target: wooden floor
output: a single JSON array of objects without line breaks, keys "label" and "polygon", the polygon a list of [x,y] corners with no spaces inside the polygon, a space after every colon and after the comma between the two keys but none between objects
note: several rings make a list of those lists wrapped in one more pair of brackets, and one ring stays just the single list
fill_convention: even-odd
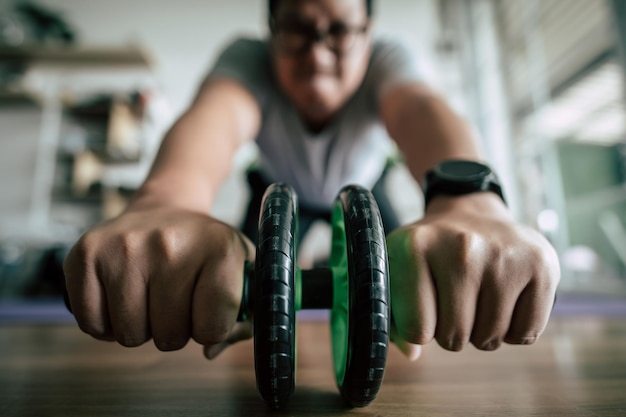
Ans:
[{"label": "wooden floor", "polygon": [[350,410],[344,406],[335,387],[331,365],[328,326],[323,322],[300,322],[298,329],[298,368],[296,392],[287,408],[277,412],[268,409],[257,394],[254,379],[252,343],[248,342],[233,347],[212,363],[205,360],[198,345],[191,343],[181,351],[163,354],[150,344],[131,349],[93,340],[71,325],[0,325],[0,417],[137,416],[246,416],[268,415],[291,416],[339,416],[343,415],[396,416],[626,416],[626,319],[576,318],[554,318],[545,336],[535,345],[528,347],[505,346],[493,353],[481,352],[471,347],[459,353],[446,352],[434,344],[428,345],[422,358],[416,363],[407,362],[394,347],[391,351],[384,383],[377,399],[368,407]]}]

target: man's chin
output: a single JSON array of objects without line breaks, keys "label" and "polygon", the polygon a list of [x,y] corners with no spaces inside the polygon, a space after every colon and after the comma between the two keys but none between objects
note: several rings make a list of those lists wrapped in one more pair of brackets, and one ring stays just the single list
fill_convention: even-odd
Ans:
[{"label": "man's chin", "polygon": [[311,128],[317,129],[321,129],[330,122],[336,113],[333,108],[326,105],[308,102],[305,106],[300,108],[300,112],[303,118]]},{"label": "man's chin", "polygon": [[[312,92],[305,96],[303,102],[303,107],[307,109],[307,113],[315,114],[321,117],[327,116],[338,111],[341,106],[341,100],[338,99],[330,94],[321,94],[316,92]],[[332,93],[336,94],[336,91]]]}]

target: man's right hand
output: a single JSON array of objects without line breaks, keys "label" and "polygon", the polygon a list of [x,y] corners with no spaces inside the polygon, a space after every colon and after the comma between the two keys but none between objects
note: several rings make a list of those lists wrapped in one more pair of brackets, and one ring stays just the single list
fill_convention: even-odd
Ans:
[{"label": "man's right hand", "polygon": [[200,213],[176,208],[152,208],[127,212],[116,218],[97,226],[84,234],[68,254],[64,264],[64,269],[70,305],[80,328],[97,339],[115,341],[129,347],[141,345],[152,338],[157,348],[164,351],[175,350],[184,347],[190,338],[205,346],[205,353],[209,357],[215,356],[224,346],[237,340],[251,337],[251,323],[236,323],[242,293],[244,266],[245,260],[252,261],[255,253],[252,243],[238,231],[222,222]]}]

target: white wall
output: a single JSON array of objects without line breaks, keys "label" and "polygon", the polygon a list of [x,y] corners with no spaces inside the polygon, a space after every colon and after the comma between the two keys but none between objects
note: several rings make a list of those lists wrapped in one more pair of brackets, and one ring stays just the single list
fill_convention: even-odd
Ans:
[{"label": "white wall", "polygon": [[[86,46],[117,46],[131,44],[140,45],[150,53],[154,61],[153,79],[169,103],[174,117],[185,109],[192,97],[199,83],[224,43],[232,37],[242,33],[261,36],[265,34],[266,0],[231,0],[227,1],[207,0],[39,0],[40,4],[61,12],[77,30],[80,42]],[[421,66],[431,75],[436,73],[434,47],[438,34],[437,0],[378,0],[376,4],[375,29],[378,33],[400,37],[408,42],[418,54]],[[215,213],[230,220],[239,214],[232,206],[240,206],[245,196],[240,187],[241,181],[234,175],[225,186]],[[15,204],[0,204],[0,218],[10,219],[12,234],[21,227],[15,225],[25,221],[30,207],[22,201],[18,208]],[[24,156],[21,174],[35,171],[34,162],[37,158]],[[0,178],[15,178],[16,172],[8,165],[0,164]],[[27,154],[36,152],[38,138],[33,137],[30,148],[21,151]],[[4,141],[0,141],[0,154],[12,153]],[[10,194],[5,180],[1,184],[0,195]],[[12,117],[5,112],[0,114],[0,124],[8,125],[1,120]],[[12,1],[0,0],[0,8],[6,8]],[[7,223],[0,222],[0,238]],[[33,133],[15,132],[15,137]],[[11,128],[19,130],[13,122]],[[14,134],[3,131],[3,135]],[[17,183],[25,183],[18,178]]]}]

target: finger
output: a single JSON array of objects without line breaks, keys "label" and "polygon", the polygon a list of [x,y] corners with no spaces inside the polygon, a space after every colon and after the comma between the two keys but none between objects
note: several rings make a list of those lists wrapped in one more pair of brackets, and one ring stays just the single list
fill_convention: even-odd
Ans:
[{"label": "finger", "polygon": [[506,250],[493,251],[487,262],[476,309],[476,317],[471,337],[472,344],[479,349],[490,351],[497,349],[502,343],[509,329],[514,309],[520,294],[527,282],[529,264],[518,251],[510,248]]},{"label": "finger", "polygon": [[452,251],[447,245],[439,246],[433,246],[428,258],[429,263],[437,291],[438,309],[437,327],[435,333],[435,337],[440,345],[446,350],[461,351],[469,342],[476,315],[476,305],[483,271],[481,265],[479,251],[472,247],[474,243],[468,242],[460,244],[460,250],[451,245]]},{"label": "finger", "polygon": [[221,250],[210,250],[195,285],[192,298],[192,337],[199,343],[205,345],[212,345],[225,341],[236,322],[243,291],[243,279],[247,248],[242,243],[239,236],[233,233],[223,234],[224,243],[214,242]]},{"label": "finger", "polygon": [[437,321],[437,307],[436,292],[427,263],[424,257],[424,248],[427,240],[414,230],[405,229],[391,234],[388,239],[388,251],[393,321],[397,327],[398,337],[410,344],[426,344],[434,338]]},{"label": "finger", "polygon": [[505,342],[512,344],[533,344],[543,332],[547,324],[552,308],[555,292],[554,288],[545,289],[537,280],[533,280],[521,293],[516,303],[512,318],[510,327],[505,337]]},{"label": "finger", "polygon": [[226,340],[217,344],[204,346],[204,354],[207,359],[211,360],[216,358],[220,353],[233,344],[240,341],[250,339],[253,334],[253,330],[252,322],[249,320],[245,322],[236,323]]},{"label": "finger", "polygon": [[63,266],[68,298],[74,316],[80,329],[86,333],[97,339],[110,341],[114,339],[110,321],[105,290],[96,275],[93,263],[89,258],[85,247],[84,240],[80,240],[69,252]]},{"label": "finger", "polygon": [[244,234],[237,232],[237,236],[243,248],[244,252],[244,259],[248,262],[253,263],[255,259],[256,253],[256,248],[254,244]]},{"label": "finger", "polygon": [[445,281],[450,281],[463,282],[452,286],[444,285],[438,291],[438,301],[439,311],[437,327],[435,336],[440,346],[447,350],[454,351],[460,351],[468,344],[471,336],[475,315],[475,309],[477,297],[477,289],[472,285],[466,282],[470,280],[461,275],[453,275]]},{"label": "finger", "polygon": [[148,306],[150,330],[155,346],[162,351],[171,351],[183,348],[187,343],[191,335],[191,325],[192,317],[191,310],[192,296],[196,279],[202,267],[205,253],[198,249],[204,235],[197,233],[184,233],[179,229],[163,224],[161,228],[151,233],[148,243],[152,257],[150,264],[150,282],[148,294],[149,300]]},{"label": "finger", "polygon": [[173,268],[164,265],[157,276],[151,277],[149,292],[149,317],[150,329],[154,344],[160,351],[171,351],[183,348],[187,343],[191,335],[191,303],[195,274],[187,268]]},{"label": "finger", "polygon": [[475,347],[481,350],[491,351],[497,349],[502,343],[509,328],[518,292],[513,293],[512,291],[498,288],[494,285],[489,286],[484,286],[479,295],[477,304],[475,321],[470,340]]},{"label": "finger", "polygon": [[539,239],[539,245],[531,254],[530,258],[536,260],[532,264],[537,268],[533,278],[520,294],[515,307],[510,327],[504,341],[513,344],[530,344],[535,342],[545,329],[553,307],[557,286],[560,279],[560,268],[557,254],[553,247],[544,239]]},{"label": "finger", "polygon": [[410,361],[414,361],[418,359],[421,355],[422,349],[421,345],[415,344],[410,343],[405,340],[399,336],[395,323],[392,323],[390,337],[391,342],[395,344],[398,348]]},{"label": "finger", "polygon": [[[106,265],[100,265],[101,275],[106,277],[105,286],[107,294],[116,294],[107,298],[109,314],[112,330],[115,340],[122,345],[128,347],[136,347],[146,342],[151,337],[148,313],[148,298],[146,270],[131,262],[125,262],[120,265],[108,261]],[[108,259],[116,259],[114,256]]]}]

